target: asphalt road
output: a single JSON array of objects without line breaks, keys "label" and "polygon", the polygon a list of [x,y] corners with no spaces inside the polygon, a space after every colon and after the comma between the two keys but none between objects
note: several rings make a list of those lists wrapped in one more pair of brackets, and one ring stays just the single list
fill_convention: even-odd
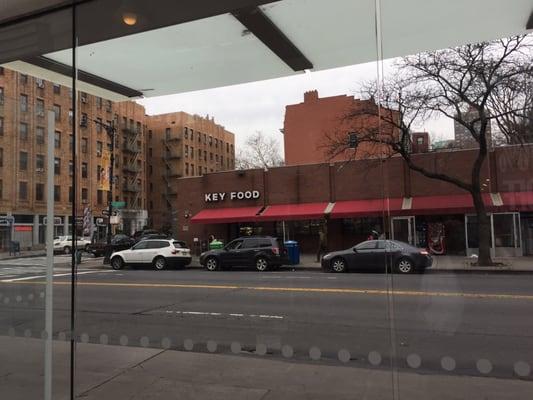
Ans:
[{"label": "asphalt road", "polygon": [[[516,363],[521,361],[533,366],[533,292],[532,275],[427,274],[406,276],[356,273],[338,275],[311,271],[292,271],[288,269],[275,272],[233,271],[209,272],[199,269],[161,271],[93,269],[82,265],[77,292],[77,334],[81,341],[139,346],[185,348],[194,342],[193,351],[231,353],[240,349],[243,356],[262,356],[284,359],[288,356],[297,362],[310,362],[319,355],[319,362],[366,368],[390,368],[391,364],[425,374],[457,374],[517,379]],[[0,333],[38,337],[44,326],[44,287],[42,277],[28,275],[22,280],[0,278]],[[69,327],[70,277],[58,272],[54,289],[54,335],[62,341]],[[348,350],[351,359],[347,363],[339,362],[339,350]],[[14,268],[4,261],[0,269]],[[522,363],[517,371],[528,372]]]}]

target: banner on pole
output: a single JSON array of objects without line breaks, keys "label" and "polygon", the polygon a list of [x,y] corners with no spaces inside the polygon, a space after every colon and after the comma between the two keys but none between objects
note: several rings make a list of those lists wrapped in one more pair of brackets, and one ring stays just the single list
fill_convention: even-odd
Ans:
[{"label": "banner on pole", "polygon": [[110,179],[111,155],[110,151],[106,149],[102,152],[101,167],[102,167],[100,175],[100,180],[98,186],[98,190],[110,191]]}]

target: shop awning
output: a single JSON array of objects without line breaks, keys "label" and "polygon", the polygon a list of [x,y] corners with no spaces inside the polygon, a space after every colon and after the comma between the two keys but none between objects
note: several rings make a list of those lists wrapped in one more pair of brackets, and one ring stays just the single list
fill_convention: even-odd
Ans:
[{"label": "shop awning", "polygon": [[283,221],[294,220],[317,219],[323,218],[327,211],[329,204],[330,203],[324,202],[318,203],[287,204],[281,205],[270,205],[262,212],[259,218],[260,221]]},{"label": "shop awning", "polygon": [[[413,197],[411,210],[413,215],[430,214],[434,214],[438,213],[443,214],[448,214],[474,212],[474,205],[470,194],[459,195],[426,196],[420,197]],[[484,193],[482,196],[485,206],[490,210],[494,208],[494,204],[493,199],[489,193]]]},{"label": "shop awning", "polygon": [[208,224],[242,222],[252,222],[258,220],[258,215],[264,207],[253,207],[230,208],[208,209],[204,209],[191,218],[191,223],[199,223]]},{"label": "shop awning", "polygon": [[503,209],[510,211],[533,211],[533,192],[502,192],[500,193],[503,203]]},{"label": "shop awning", "polygon": [[390,199],[372,199],[364,200],[342,201],[336,202],[331,213],[331,218],[346,218],[370,216],[378,216],[385,212],[397,213],[401,211],[404,204],[404,198],[392,198]]}]

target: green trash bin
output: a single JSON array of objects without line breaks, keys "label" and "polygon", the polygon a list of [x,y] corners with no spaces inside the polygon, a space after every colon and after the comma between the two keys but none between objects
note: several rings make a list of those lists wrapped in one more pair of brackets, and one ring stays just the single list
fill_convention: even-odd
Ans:
[{"label": "green trash bin", "polygon": [[220,249],[221,249],[224,247],[223,242],[220,241],[216,239],[209,243],[209,250]]}]

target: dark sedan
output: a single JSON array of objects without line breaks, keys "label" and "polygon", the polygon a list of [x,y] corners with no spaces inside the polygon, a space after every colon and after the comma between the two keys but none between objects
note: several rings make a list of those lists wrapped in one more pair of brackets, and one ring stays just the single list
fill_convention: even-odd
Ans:
[{"label": "dark sedan", "polygon": [[406,274],[424,270],[432,265],[432,258],[426,250],[417,248],[413,246],[403,242],[391,240],[372,240],[366,241],[346,250],[332,252],[325,255],[322,259],[322,267],[324,271],[343,272],[350,270],[384,271],[386,265],[391,266],[394,272]]}]

